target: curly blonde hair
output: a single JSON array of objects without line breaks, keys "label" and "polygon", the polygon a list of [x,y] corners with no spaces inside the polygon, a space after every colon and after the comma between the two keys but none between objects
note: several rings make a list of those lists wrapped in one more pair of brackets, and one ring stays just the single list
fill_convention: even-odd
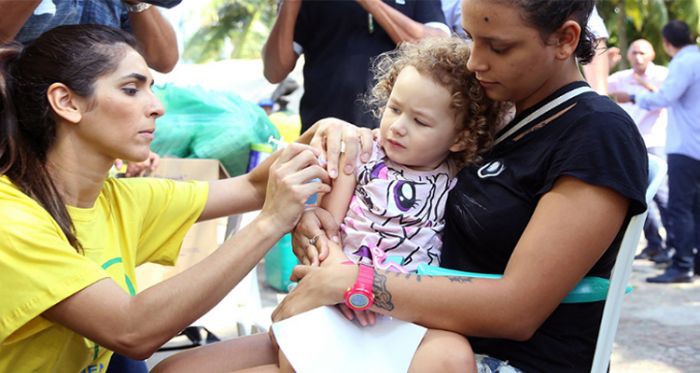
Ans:
[{"label": "curly blonde hair", "polygon": [[457,115],[463,112],[462,119],[459,125],[461,141],[466,145],[464,150],[456,153],[451,153],[450,157],[460,166],[476,164],[481,161],[481,155],[490,149],[493,143],[496,126],[503,119],[505,105],[488,98],[476,78],[474,73],[467,69],[467,61],[470,55],[470,48],[465,42],[455,37],[448,38],[427,38],[415,43],[403,43],[395,50],[381,54],[374,60],[371,68],[374,75],[375,84],[365,101],[374,115],[380,119],[399,73],[407,66],[412,66],[420,72],[432,78],[435,82],[448,89],[452,96],[451,107]]}]

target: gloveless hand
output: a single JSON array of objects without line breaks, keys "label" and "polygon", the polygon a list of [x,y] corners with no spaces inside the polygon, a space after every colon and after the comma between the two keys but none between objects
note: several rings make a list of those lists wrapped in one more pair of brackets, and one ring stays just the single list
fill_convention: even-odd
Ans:
[{"label": "gloveless hand", "polygon": [[370,129],[357,127],[352,124],[336,118],[326,118],[318,121],[314,125],[314,135],[309,144],[316,149],[325,153],[326,167],[331,178],[337,177],[342,144],[344,144],[345,161],[343,167],[343,172],[350,175],[354,170],[358,154],[360,155],[360,160],[364,162],[369,160],[371,153],[374,134]]},{"label": "gloveless hand", "polygon": [[[288,232],[295,226],[304,210],[306,200],[315,193],[326,193],[330,191],[328,173],[319,165],[317,152],[307,145],[292,143],[283,150],[278,158],[270,168],[264,203],[260,215],[269,219],[277,229]],[[316,178],[322,181],[310,181]]]},{"label": "gloveless hand", "polygon": [[272,314],[272,321],[276,322],[321,306],[338,304],[344,302],[343,297],[346,289],[351,287],[357,277],[358,271],[358,265],[335,264],[322,267],[299,265],[294,268],[291,277],[292,281],[298,281],[298,285],[285,297]]},{"label": "gloveless hand", "polygon": [[624,92],[613,92],[608,94],[618,103],[626,103],[630,102],[630,96],[628,93]]},{"label": "gloveless hand", "polygon": [[301,264],[318,266],[328,256],[329,250],[329,236],[335,243],[340,243],[339,234],[339,227],[332,215],[324,209],[318,207],[304,212],[300,220],[292,232],[292,241],[293,251],[295,255],[299,260]]}]

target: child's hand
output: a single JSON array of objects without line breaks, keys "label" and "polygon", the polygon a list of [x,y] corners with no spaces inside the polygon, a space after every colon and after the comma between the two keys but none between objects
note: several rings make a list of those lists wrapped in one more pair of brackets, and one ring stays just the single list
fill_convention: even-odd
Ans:
[{"label": "child's hand", "polygon": [[361,326],[375,325],[376,321],[376,314],[372,311],[367,310],[363,311],[356,311],[352,310],[344,304],[338,304],[337,306],[343,315],[349,320],[357,319],[357,320]]},{"label": "child's hand", "polygon": [[[292,232],[292,236],[293,252],[302,264],[316,266],[326,259],[329,253],[329,241],[339,242],[339,229],[338,225],[330,214],[326,210],[319,208],[305,211],[299,222]],[[330,241],[327,237],[331,237]]]},{"label": "child's hand", "polygon": [[160,162],[160,156],[157,154],[151,151],[149,155],[148,159],[142,162],[129,162],[125,173],[125,177],[132,177],[147,176],[156,170]]},{"label": "child's hand", "polygon": [[322,266],[326,266],[334,264],[345,264],[352,263],[345,255],[342,250],[339,244],[333,241],[328,241],[328,254],[325,259],[322,260],[320,264]]}]

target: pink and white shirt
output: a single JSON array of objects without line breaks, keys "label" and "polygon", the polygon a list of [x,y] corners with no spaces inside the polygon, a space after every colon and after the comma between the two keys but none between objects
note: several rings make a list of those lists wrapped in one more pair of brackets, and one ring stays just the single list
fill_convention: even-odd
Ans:
[{"label": "pink and white shirt", "polygon": [[[344,253],[351,261],[377,266],[383,269],[406,271],[414,271],[420,263],[438,266],[442,244],[441,235],[445,225],[444,212],[448,193],[454,186],[457,180],[451,176],[449,162],[444,162],[434,170],[426,171],[416,171],[393,162],[387,158],[376,142],[370,161],[356,167],[356,187],[341,228],[341,234]],[[384,261],[386,256],[399,256],[403,259],[401,269]]]}]

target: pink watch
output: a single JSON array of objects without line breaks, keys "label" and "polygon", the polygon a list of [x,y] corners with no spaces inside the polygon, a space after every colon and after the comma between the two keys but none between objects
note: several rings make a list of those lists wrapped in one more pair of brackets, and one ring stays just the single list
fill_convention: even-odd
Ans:
[{"label": "pink watch", "polygon": [[374,268],[361,264],[359,266],[358,278],[352,287],[347,289],[344,295],[345,304],[350,308],[356,311],[366,310],[372,306],[374,301],[373,286],[374,272]]}]

